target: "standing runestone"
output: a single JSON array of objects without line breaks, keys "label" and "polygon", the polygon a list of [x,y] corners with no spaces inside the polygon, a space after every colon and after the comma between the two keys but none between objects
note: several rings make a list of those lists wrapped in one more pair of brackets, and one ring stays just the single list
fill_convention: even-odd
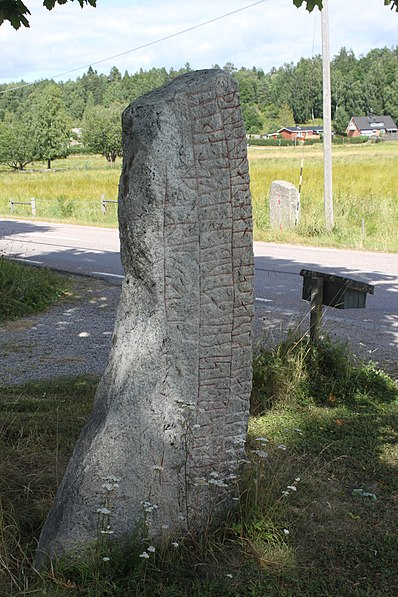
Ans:
[{"label": "standing runestone", "polygon": [[[122,259],[125,275],[108,366],[98,387],[93,411],[81,434],[40,537],[38,560],[73,552],[96,542],[105,515],[108,528],[119,542],[140,531],[155,542],[199,532],[228,506],[236,493],[236,479],[244,454],[252,376],[253,258],[251,208],[245,132],[242,121],[237,85],[230,75],[219,69],[187,73],[132,103],[123,113],[124,158],[119,188],[119,221]],[[106,491],[112,491],[112,504],[106,500]]]}]

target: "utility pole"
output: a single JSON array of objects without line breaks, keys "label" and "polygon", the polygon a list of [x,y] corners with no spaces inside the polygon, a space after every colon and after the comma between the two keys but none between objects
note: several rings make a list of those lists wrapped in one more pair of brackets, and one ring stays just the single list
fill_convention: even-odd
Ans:
[{"label": "utility pole", "polygon": [[323,77],[323,136],[324,158],[324,198],[325,222],[327,230],[332,230],[334,226],[334,217],[332,191],[332,139],[331,116],[331,93],[330,70],[329,28],[328,9],[328,0],[323,0],[323,7],[321,11],[322,51]]}]

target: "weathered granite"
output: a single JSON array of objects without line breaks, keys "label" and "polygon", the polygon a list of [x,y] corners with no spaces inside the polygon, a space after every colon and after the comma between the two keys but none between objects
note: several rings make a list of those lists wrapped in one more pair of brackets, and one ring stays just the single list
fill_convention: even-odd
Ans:
[{"label": "weathered granite", "polygon": [[278,180],[271,183],[269,199],[270,211],[270,223],[273,228],[286,228],[293,227],[299,223],[300,217],[300,197],[299,192],[295,186],[289,182]]},{"label": "weathered granite", "polygon": [[[98,529],[110,525],[114,537],[120,540],[141,528],[154,542],[189,532],[198,532],[206,526],[210,515],[229,503],[236,492],[235,478],[244,454],[252,376],[253,259],[251,210],[245,133],[242,122],[237,85],[228,74],[220,70],[191,72],[133,102],[123,113],[124,161],[119,190],[119,216],[122,260],[126,274],[118,310],[109,363],[98,389],[93,412],[81,435],[41,535],[38,561],[43,553],[52,557],[97,541]],[[110,513],[97,511],[106,504]]]}]

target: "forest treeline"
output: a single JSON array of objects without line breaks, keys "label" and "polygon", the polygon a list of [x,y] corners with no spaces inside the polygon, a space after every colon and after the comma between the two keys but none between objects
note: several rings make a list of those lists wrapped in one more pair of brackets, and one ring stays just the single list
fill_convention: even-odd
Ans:
[{"label": "forest treeline", "polygon": [[[0,85],[0,103],[0,161],[19,168],[30,156],[50,162],[54,157],[61,157],[72,127],[82,129],[84,144],[113,161],[121,151],[120,115],[122,108],[138,97],[190,70],[190,64],[178,70],[159,68],[123,74],[114,66],[108,74],[100,74],[91,67],[78,79],[55,83],[50,80],[43,80],[29,86],[23,86],[24,82]],[[274,132],[283,126],[308,123],[322,119],[322,57],[318,55],[312,58],[301,58],[297,64],[287,63],[266,73],[259,67],[237,69],[231,62],[222,67],[231,73],[239,83],[243,115],[247,132],[253,134]],[[398,122],[398,46],[371,50],[368,54],[358,57],[350,50],[343,48],[333,58],[331,65],[332,95],[332,116],[336,133],[344,133],[351,116],[390,114]],[[69,130],[69,133],[46,132],[52,120],[56,121],[59,130]],[[25,141],[18,158],[15,147],[21,134]],[[10,146],[14,146],[14,158],[10,159]],[[7,92],[10,88],[19,85],[20,89]]]}]

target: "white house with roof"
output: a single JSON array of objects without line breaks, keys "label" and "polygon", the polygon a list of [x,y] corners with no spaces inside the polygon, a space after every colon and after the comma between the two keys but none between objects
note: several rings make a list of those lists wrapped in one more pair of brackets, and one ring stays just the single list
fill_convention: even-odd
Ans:
[{"label": "white house with roof", "polygon": [[353,116],[350,121],[346,130],[346,132],[349,137],[365,136],[380,136],[380,134],[393,133],[398,133],[398,128],[391,116],[387,115],[377,116],[373,115],[371,116]]}]

